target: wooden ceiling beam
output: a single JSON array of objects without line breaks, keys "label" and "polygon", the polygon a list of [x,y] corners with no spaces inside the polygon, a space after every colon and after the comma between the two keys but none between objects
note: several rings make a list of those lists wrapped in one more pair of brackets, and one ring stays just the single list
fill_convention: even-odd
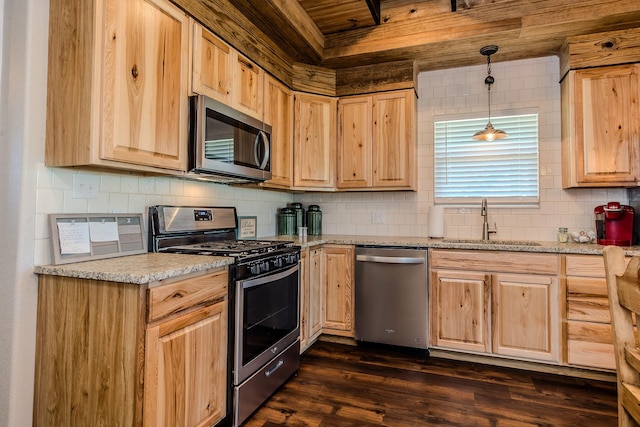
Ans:
[{"label": "wooden ceiling beam", "polygon": [[413,59],[418,61],[420,71],[448,66],[440,60],[431,60],[434,56],[454,54],[455,59],[450,66],[463,63],[469,65],[481,63],[482,58],[477,53],[481,45],[501,43],[502,60],[511,60],[523,57],[533,57],[550,53],[555,55],[566,37],[581,34],[629,28],[637,25],[640,12],[640,2],[612,0],[532,0],[525,2],[518,0],[465,0],[466,9],[459,6],[456,13],[450,13],[448,0],[436,0],[420,2],[403,2],[399,0],[382,3],[382,24],[377,27],[358,29],[352,31],[328,35],[325,40],[324,60],[322,66],[336,69],[382,62]]}]

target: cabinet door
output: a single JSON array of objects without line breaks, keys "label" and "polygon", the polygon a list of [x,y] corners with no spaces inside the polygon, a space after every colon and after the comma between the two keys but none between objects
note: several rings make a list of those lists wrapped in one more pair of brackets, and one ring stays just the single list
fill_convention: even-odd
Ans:
[{"label": "cabinet door", "polygon": [[303,249],[300,253],[300,334],[300,347],[301,353],[305,351],[308,345],[309,329],[309,249]]},{"label": "cabinet door", "polygon": [[188,21],[185,14],[166,0],[131,0],[127,1],[105,0],[102,32],[103,46],[101,53],[102,65],[100,158],[122,162],[186,171],[188,98],[187,93],[188,47]]},{"label": "cabinet door", "polygon": [[432,308],[432,343],[439,347],[466,350],[487,353],[491,351],[489,322],[490,276],[482,273],[438,270],[431,273],[431,297],[435,304]]},{"label": "cabinet door", "polygon": [[330,97],[298,93],[294,95],[295,103],[294,118],[295,122],[294,145],[294,186],[307,188],[330,189],[334,187],[335,164],[336,100]]},{"label": "cabinet door", "polygon": [[355,331],[353,322],[354,316],[354,292],[353,279],[354,251],[352,246],[330,245],[325,245],[322,250],[322,263],[324,295],[323,331],[332,334],[353,337]]},{"label": "cabinet door", "polygon": [[231,88],[232,82],[231,59],[231,48],[197,22],[192,22],[193,34],[192,61],[192,92],[204,95],[217,100],[227,105],[231,104]]},{"label": "cabinet door", "polygon": [[492,277],[493,284],[493,312],[494,316],[493,353],[521,358],[525,358],[558,362],[560,355],[559,348],[560,332],[558,282],[556,277],[539,276],[519,274],[497,274]]},{"label": "cabinet door", "polygon": [[212,425],[224,417],[226,411],[227,357],[227,301],[202,308],[187,315],[175,318],[147,329],[145,367],[144,426],[186,427]]},{"label": "cabinet door", "polygon": [[638,99],[639,91],[638,78],[638,65],[625,65],[573,71],[570,72],[562,83],[563,136],[563,184],[565,188],[573,186],[625,186],[634,185],[639,180],[640,118]]},{"label": "cabinet door", "polygon": [[342,98],[338,102],[338,121],[339,125],[338,134],[337,161],[337,188],[366,188],[372,186],[372,108],[373,102],[371,96]]},{"label": "cabinet door", "polygon": [[310,250],[309,267],[309,281],[308,304],[308,332],[309,344],[319,336],[322,331],[322,325],[323,319],[322,317],[324,301],[323,297],[322,274],[322,249]]},{"label": "cabinet door", "polygon": [[415,96],[413,90],[407,90],[373,95],[373,187],[382,187],[415,188],[416,172],[415,146],[416,142],[415,135],[416,131],[415,116]]},{"label": "cabinet door", "polygon": [[243,112],[259,120],[263,120],[263,97],[265,73],[262,69],[245,57],[234,50],[232,55],[233,79],[232,106],[239,111]]},{"label": "cabinet door", "polygon": [[267,76],[265,86],[264,121],[272,127],[271,140],[271,166],[272,178],[262,185],[269,187],[290,188],[293,184],[293,95],[291,91],[272,77]]}]

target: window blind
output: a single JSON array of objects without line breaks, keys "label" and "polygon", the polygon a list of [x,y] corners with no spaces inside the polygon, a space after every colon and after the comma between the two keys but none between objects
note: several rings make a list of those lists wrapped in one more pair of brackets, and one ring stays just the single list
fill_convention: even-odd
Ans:
[{"label": "window blind", "polygon": [[477,204],[481,198],[490,199],[493,203],[509,205],[526,204],[537,204],[539,200],[539,167],[538,114],[527,114],[492,118],[491,122],[496,129],[500,129],[508,133],[508,138],[494,141],[479,141],[472,139],[472,135],[486,126],[488,118],[440,121],[434,122],[435,142],[434,160],[435,164],[435,202],[441,204]]}]

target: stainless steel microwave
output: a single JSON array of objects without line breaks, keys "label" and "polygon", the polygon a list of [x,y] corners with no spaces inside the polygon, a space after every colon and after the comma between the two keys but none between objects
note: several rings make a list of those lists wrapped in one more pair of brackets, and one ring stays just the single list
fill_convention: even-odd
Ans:
[{"label": "stainless steel microwave", "polygon": [[215,100],[202,95],[190,96],[189,147],[189,173],[220,182],[239,182],[262,181],[271,179],[271,126]]}]

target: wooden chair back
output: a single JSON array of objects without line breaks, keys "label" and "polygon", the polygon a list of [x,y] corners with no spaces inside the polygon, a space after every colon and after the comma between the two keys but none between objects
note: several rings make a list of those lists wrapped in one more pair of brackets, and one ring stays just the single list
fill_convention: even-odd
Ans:
[{"label": "wooden chair back", "polygon": [[609,302],[610,306],[612,327],[616,357],[618,401],[618,426],[640,426],[640,351],[637,344],[636,333],[634,329],[634,318],[640,314],[640,283],[638,272],[640,265],[640,256],[633,257],[625,269],[625,259],[624,252],[621,248],[613,246],[606,246],[603,251]]}]

